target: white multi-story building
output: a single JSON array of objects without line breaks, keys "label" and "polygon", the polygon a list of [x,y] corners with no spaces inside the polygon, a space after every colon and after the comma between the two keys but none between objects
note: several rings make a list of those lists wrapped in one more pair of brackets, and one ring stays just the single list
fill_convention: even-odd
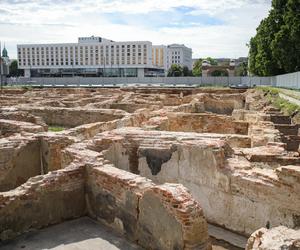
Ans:
[{"label": "white multi-story building", "polygon": [[182,44],[172,44],[167,46],[168,54],[168,62],[167,66],[168,70],[170,68],[172,64],[176,64],[182,66],[182,67],[186,66],[190,69],[188,70],[192,70],[192,64],[193,66],[192,57],[192,49],[189,48]]},{"label": "white multi-story building", "polygon": [[169,46],[153,46],[151,42],[147,41],[140,41],[118,42],[99,37],[80,37],[77,43],[51,44],[25,44],[17,46],[18,52],[18,61],[20,69],[24,69],[25,77],[36,76],[73,76],[77,75],[84,76],[136,76],[140,77],[145,76],[149,76],[164,75],[171,64],[169,62]]}]

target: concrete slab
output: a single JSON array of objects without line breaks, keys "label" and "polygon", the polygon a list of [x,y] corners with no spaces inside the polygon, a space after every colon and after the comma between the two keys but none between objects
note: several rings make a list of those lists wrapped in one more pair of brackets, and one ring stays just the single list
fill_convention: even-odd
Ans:
[{"label": "concrete slab", "polygon": [[98,223],[87,217],[83,217],[75,220],[69,221],[34,232],[30,232],[18,237],[14,240],[6,243],[0,243],[0,250],[18,250],[22,249],[33,250],[49,249],[62,250],[136,250],[141,250],[142,248],[129,242],[120,235],[117,234],[110,229],[103,225]]}]

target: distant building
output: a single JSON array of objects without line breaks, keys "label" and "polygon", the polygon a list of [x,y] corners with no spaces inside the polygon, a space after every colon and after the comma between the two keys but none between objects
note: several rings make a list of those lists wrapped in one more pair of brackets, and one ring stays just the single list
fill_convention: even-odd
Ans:
[{"label": "distant building", "polygon": [[167,46],[163,45],[153,45],[152,48],[152,64],[155,68],[156,67],[164,68],[164,70],[163,74],[160,75],[164,76],[165,75],[169,68],[168,65],[168,52],[167,54],[168,49]]},{"label": "distant building", "polygon": [[186,45],[180,44],[172,44],[167,46],[168,51],[167,66],[168,70],[170,68],[172,64],[176,64],[182,66],[187,66],[191,71],[193,66],[192,55],[192,49],[185,46]]},{"label": "distant building", "polygon": [[36,76],[38,77],[43,76],[110,76],[134,77],[155,76],[164,76],[172,63],[175,63],[184,66],[192,67],[192,50],[182,45],[175,44],[167,46],[161,45],[157,46],[148,41],[138,41],[116,42],[105,38],[91,36],[93,37],[82,37],[78,38],[78,43],[46,44],[23,44],[17,46],[19,68],[24,69],[25,77]]}]

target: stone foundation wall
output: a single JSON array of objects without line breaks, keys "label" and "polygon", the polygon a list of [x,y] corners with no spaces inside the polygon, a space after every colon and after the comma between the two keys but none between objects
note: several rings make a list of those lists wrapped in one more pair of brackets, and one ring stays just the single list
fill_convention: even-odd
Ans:
[{"label": "stone foundation wall", "polygon": [[56,224],[68,219],[79,217],[85,215],[84,183],[83,172],[82,168],[70,168],[50,173],[46,175],[33,177],[17,189],[11,191],[0,193],[0,240],[4,240],[11,239],[20,234],[34,229],[38,229],[52,224]]},{"label": "stone foundation wall", "polygon": [[87,202],[88,212],[91,217],[99,220],[121,232],[128,238],[136,242],[147,249],[210,249],[210,245],[207,230],[207,225],[201,208],[188,192],[186,188],[179,184],[165,184],[161,186],[156,186],[149,180],[134,174],[108,166],[100,167],[88,168],[87,175]]},{"label": "stone foundation wall", "polygon": [[[272,226],[285,225],[292,228],[298,226],[300,213],[299,209],[300,199],[297,194],[299,186],[290,184],[295,182],[299,178],[300,170],[295,167],[288,168],[284,167],[263,169],[251,166],[251,162],[242,156],[236,156],[226,142],[217,138],[207,138],[186,133],[147,131],[132,128],[130,129],[122,129],[104,133],[94,139],[94,150],[100,149],[105,158],[117,167],[146,177],[159,184],[164,183],[181,183],[190,190],[193,196],[201,205],[208,221],[249,236],[254,231],[268,224]],[[295,177],[289,180],[283,176],[291,176],[293,172]],[[267,153],[261,152],[262,156]]]},{"label": "stone foundation wall", "polygon": [[0,140],[0,192],[9,190],[17,187],[26,182],[31,177],[42,174],[45,174],[51,171],[57,170],[65,167],[63,160],[63,149],[75,142],[75,138],[69,137],[63,134],[47,133],[42,133],[38,135],[28,134],[23,135],[19,134],[1,139]]},{"label": "stone foundation wall", "polygon": [[39,125],[33,124],[33,123],[18,121],[8,120],[0,119],[0,138],[3,137],[7,137],[17,133],[24,132],[34,133],[43,132],[45,131],[45,128]]},{"label": "stone foundation wall", "polygon": [[44,108],[28,107],[24,107],[21,109],[27,111],[36,116],[40,117],[49,125],[57,125],[65,127],[75,127],[84,124],[99,122],[105,122],[121,118],[125,116],[127,112],[119,110],[99,109],[88,109],[90,110],[79,108],[53,108],[50,107]]},{"label": "stone foundation wall", "polygon": [[220,96],[216,95],[198,95],[201,97],[199,98],[203,103],[204,101],[204,106],[206,111],[218,114],[224,114],[231,115],[234,109],[240,109],[244,108],[245,104],[245,98],[243,95],[239,94],[229,94]]},{"label": "stone foundation wall", "polygon": [[40,143],[39,139],[32,137],[26,136],[26,137],[18,135],[4,139],[0,139],[0,192],[9,190],[15,188],[20,185],[27,181],[30,177],[35,176],[41,174],[41,162],[40,147]]},{"label": "stone foundation wall", "polygon": [[207,224],[200,206],[192,197],[188,190],[179,184],[165,184],[160,186],[156,185],[146,178],[106,165],[97,167],[96,165],[85,167],[78,165],[72,164],[64,169],[31,178],[24,184],[14,190],[0,193],[0,241],[8,240],[28,231],[45,227],[49,225],[59,223],[65,220],[83,216],[87,214],[91,217],[100,221],[120,232],[129,239],[148,249],[199,249],[207,250],[211,248],[207,228]]},{"label": "stone foundation wall", "polygon": [[75,142],[76,139],[69,136],[69,137],[63,134],[53,133],[48,132],[38,137],[41,143],[41,161],[43,173],[47,173],[51,171],[58,170],[64,168],[65,166],[63,162],[64,152],[63,150],[68,146]]},{"label": "stone foundation wall", "polygon": [[42,126],[44,129],[44,131],[47,131],[48,127],[47,126],[40,117],[32,116],[34,115],[27,113],[29,112],[16,111],[15,109],[7,108],[1,108],[0,111],[0,119],[5,120],[11,120],[25,122],[31,123]]},{"label": "stone foundation wall", "polygon": [[[163,121],[160,127],[161,130],[174,131],[186,132],[209,133],[232,134],[237,134],[248,135],[248,122],[239,122],[233,121],[231,117],[229,116],[215,115],[204,113],[191,114],[185,113],[167,113],[167,119]],[[150,121],[151,124],[151,118]]]}]

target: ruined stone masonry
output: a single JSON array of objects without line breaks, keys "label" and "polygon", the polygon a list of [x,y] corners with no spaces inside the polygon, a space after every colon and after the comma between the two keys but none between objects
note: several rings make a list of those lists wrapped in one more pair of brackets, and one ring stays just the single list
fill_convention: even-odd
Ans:
[{"label": "ruined stone masonry", "polygon": [[[0,238],[2,242],[11,241],[21,234],[80,217],[87,216],[114,230],[130,241],[146,249],[217,249],[208,229],[209,224],[248,238],[246,250],[300,249],[300,187],[299,124],[293,124],[290,118],[271,106],[259,90],[203,89],[156,89],[150,88],[100,89],[66,89],[4,90],[0,95]],[[62,128],[57,132],[51,132],[53,127]],[[223,238],[230,245],[230,239]]]}]

